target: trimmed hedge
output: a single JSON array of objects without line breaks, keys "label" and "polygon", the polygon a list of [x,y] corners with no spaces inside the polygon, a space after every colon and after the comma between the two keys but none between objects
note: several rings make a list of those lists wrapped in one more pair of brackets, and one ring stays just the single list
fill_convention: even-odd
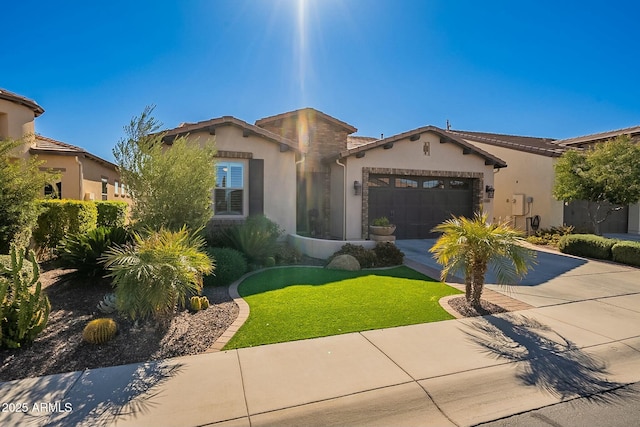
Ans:
[{"label": "trimmed hedge", "polygon": [[244,275],[248,270],[247,262],[243,254],[235,249],[227,248],[215,248],[209,247],[206,252],[214,262],[215,268],[214,273],[204,276],[203,282],[205,286],[225,286],[232,283]]},{"label": "trimmed hedge", "polygon": [[96,227],[106,227],[111,228],[124,227],[126,222],[128,205],[126,202],[118,201],[95,201],[97,209],[97,220]]},{"label": "trimmed hedge", "polygon": [[615,244],[611,249],[612,253],[612,257],[613,261],[630,265],[636,266],[640,266],[640,242],[620,241]]},{"label": "trimmed hedge", "polygon": [[559,241],[558,248],[561,252],[573,255],[599,259],[610,260],[612,259],[612,247],[619,241],[617,240],[589,234],[574,234],[563,236]]},{"label": "trimmed hedge", "polygon": [[91,201],[63,200],[44,200],[39,203],[44,208],[38,219],[36,229],[34,230],[33,237],[38,247],[44,249],[54,249],[68,234],[80,234],[88,232],[96,227],[98,212],[95,202]]},{"label": "trimmed hedge", "polygon": [[395,266],[403,264],[404,253],[398,249],[394,243],[388,242],[378,242],[373,249],[366,249],[360,245],[348,243],[344,245],[327,260],[327,266],[337,255],[347,254],[352,256],[357,259],[360,264],[361,268],[374,268]]}]

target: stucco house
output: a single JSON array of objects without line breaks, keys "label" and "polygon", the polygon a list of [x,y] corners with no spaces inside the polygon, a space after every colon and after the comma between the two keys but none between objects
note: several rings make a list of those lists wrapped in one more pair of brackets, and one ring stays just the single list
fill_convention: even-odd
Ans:
[{"label": "stucco house", "polygon": [[[539,228],[548,228],[553,226],[572,225],[581,230],[589,228],[585,202],[565,203],[554,199],[552,195],[554,180],[554,165],[558,157],[568,149],[582,149],[594,144],[600,143],[621,135],[629,135],[633,141],[640,141],[640,126],[632,127],[562,140],[454,130],[447,131],[476,146],[505,160],[509,167],[500,170],[495,176],[494,218],[510,220],[514,226],[526,231],[531,231],[531,221],[535,216],[539,217]],[[640,233],[640,205],[635,204],[612,214],[601,227],[603,233]]]},{"label": "stucco house", "polygon": [[42,169],[50,169],[60,174],[60,180],[52,185],[43,188],[43,195],[54,194],[59,198],[83,200],[117,200],[131,202],[126,190],[120,183],[120,175],[115,164],[94,155],[79,147],[36,134],[35,129],[35,119],[44,113],[44,109],[32,100],[0,88],[0,139],[21,139],[25,142],[15,153],[16,157],[36,156],[43,161]]},{"label": "stucco house", "polygon": [[397,238],[421,238],[433,236],[430,229],[452,215],[470,215],[481,207],[492,217],[493,211],[492,193],[495,172],[507,165],[502,159],[471,144],[458,136],[433,126],[420,127],[391,137],[371,138],[350,136],[358,130],[351,125],[312,108],[305,108],[257,120],[254,125],[230,116],[194,123],[189,123],[166,131],[165,141],[169,144],[178,136],[185,136],[195,143],[201,143],[214,135],[217,149],[217,187],[214,192],[214,222],[234,221],[252,214],[263,214],[280,224],[287,233],[324,239],[359,240],[368,239],[368,226],[373,218],[386,216],[397,226],[396,233]]}]

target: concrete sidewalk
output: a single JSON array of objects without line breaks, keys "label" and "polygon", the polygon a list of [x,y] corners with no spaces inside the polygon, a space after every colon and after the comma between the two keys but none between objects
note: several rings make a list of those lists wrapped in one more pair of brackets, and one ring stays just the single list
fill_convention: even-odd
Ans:
[{"label": "concrete sidewalk", "polygon": [[[537,308],[482,318],[455,320],[365,332],[172,359],[161,362],[122,366],[0,383],[0,399],[8,412],[0,412],[0,425],[109,425],[158,426],[363,425],[467,426],[494,420],[587,395],[597,395],[607,390],[626,390],[623,385],[640,381],[640,270],[605,263],[567,260],[563,274],[511,292]],[[614,392],[592,404],[622,404],[634,396]]]}]

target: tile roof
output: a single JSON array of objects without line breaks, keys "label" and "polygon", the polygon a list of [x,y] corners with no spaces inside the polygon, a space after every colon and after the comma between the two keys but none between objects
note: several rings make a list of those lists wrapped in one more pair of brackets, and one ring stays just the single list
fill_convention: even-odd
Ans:
[{"label": "tile roof", "polygon": [[511,149],[539,154],[551,157],[558,157],[566,150],[558,145],[554,139],[548,138],[508,135],[491,133],[455,130],[450,130],[446,132],[455,135],[465,139]]},{"label": "tile roof", "polygon": [[555,143],[563,147],[579,146],[581,144],[603,141],[622,135],[628,135],[632,137],[640,134],[640,126],[634,126],[630,127],[593,134],[577,137],[554,141]]},{"label": "tile roof", "polygon": [[348,135],[347,138],[347,148],[350,149],[365,145],[374,141],[378,140],[378,138],[372,137],[360,136],[356,136]]},{"label": "tile roof", "polygon": [[254,123],[258,126],[271,122],[291,117],[294,117],[303,112],[310,112],[316,114],[316,115],[345,129],[350,133],[355,133],[358,129],[349,124],[327,114],[313,108],[308,107],[267,117],[258,120]]},{"label": "tile roof", "polygon": [[29,151],[33,154],[47,154],[70,155],[76,155],[88,158],[111,167],[116,168],[117,166],[111,162],[101,158],[86,151],[85,149],[50,138],[40,135],[36,135],[35,141],[32,144]]},{"label": "tile roof", "polygon": [[27,107],[34,111],[35,117],[39,117],[45,110],[34,101],[30,99],[9,91],[5,89],[0,88],[0,99],[4,99]]},{"label": "tile roof", "polygon": [[428,132],[434,133],[440,137],[441,141],[454,143],[462,148],[465,154],[475,154],[484,158],[487,165],[492,165],[496,168],[502,168],[507,166],[506,162],[499,158],[475,146],[456,135],[434,126],[429,125],[415,129],[406,132],[381,139],[373,139],[371,142],[350,148],[335,155],[329,156],[323,160],[328,162],[332,162],[338,159],[346,157],[381,146]]},{"label": "tile roof", "polygon": [[211,134],[215,134],[215,128],[229,125],[238,127],[249,134],[255,134],[275,143],[281,144],[297,152],[303,152],[296,143],[279,135],[231,116],[220,117],[195,123],[182,123],[179,127],[160,132],[165,134],[164,141],[170,144],[177,137],[186,135],[190,133],[205,130],[209,131]]}]

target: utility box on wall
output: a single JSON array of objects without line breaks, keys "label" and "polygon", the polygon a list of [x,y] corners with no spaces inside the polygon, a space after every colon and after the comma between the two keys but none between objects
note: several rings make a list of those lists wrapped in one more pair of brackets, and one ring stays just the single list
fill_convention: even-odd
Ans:
[{"label": "utility box on wall", "polygon": [[521,216],[525,215],[525,195],[523,194],[513,194],[512,197],[512,215],[517,216]]}]

